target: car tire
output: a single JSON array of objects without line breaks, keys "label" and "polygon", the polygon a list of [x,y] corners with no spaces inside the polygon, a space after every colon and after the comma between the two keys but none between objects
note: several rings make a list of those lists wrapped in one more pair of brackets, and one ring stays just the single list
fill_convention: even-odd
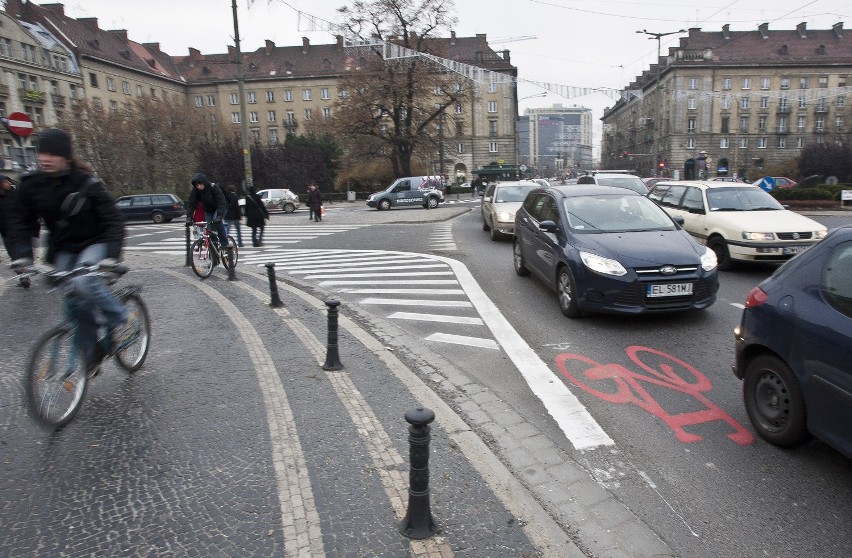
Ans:
[{"label": "car tire", "polygon": [[438,207],[439,203],[438,199],[434,196],[430,196],[428,199],[427,204],[427,208],[430,209],[434,209]]},{"label": "car tire", "polygon": [[761,355],[749,362],[745,370],[743,388],[744,403],[750,420],[760,437],[772,444],[782,447],[792,447],[807,441],[810,437],[806,423],[806,412],[804,398],[796,376],[782,360],[773,355]]},{"label": "car tire", "polygon": [[710,239],[707,245],[716,255],[717,259],[717,266],[719,270],[729,270],[733,268],[733,263],[730,257],[730,253],[726,241],[722,238],[717,236]]},{"label": "car tire", "polygon": [[583,316],[579,308],[577,302],[577,291],[575,282],[568,266],[563,266],[558,270],[557,281],[557,292],[559,307],[564,316],[571,318],[577,318]]},{"label": "car tire", "polygon": [[528,276],[530,273],[529,269],[526,267],[522,252],[520,241],[516,234],[513,244],[513,261],[515,273],[519,276]]},{"label": "car tire", "polygon": [[291,203],[288,203],[284,204],[283,209],[284,213],[288,213],[286,214],[292,213],[296,210],[295,205]]},{"label": "car tire", "polygon": [[383,199],[378,202],[377,207],[378,210],[389,210],[391,206],[391,201],[387,199]]},{"label": "car tire", "polygon": [[162,212],[156,211],[152,214],[152,219],[153,223],[158,224],[162,224],[165,220],[165,216]]},{"label": "car tire", "polygon": [[491,241],[497,241],[501,239],[502,235],[499,231],[497,231],[493,225],[493,223],[490,228],[490,237]]}]

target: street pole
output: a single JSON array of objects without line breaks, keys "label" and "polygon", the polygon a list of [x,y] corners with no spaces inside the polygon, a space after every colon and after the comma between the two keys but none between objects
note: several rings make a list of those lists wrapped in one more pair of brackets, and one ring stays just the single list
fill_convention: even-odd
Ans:
[{"label": "street pole", "polygon": [[442,184],[444,180],[444,173],[445,169],[444,164],[444,125],[445,121],[443,108],[440,115],[439,130],[439,173]]},{"label": "street pole", "polygon": [[244,182],[243,187],[244,191],[248,191],[252,186],[253,182],[251,160],[251,152],[249,139],[244,81],[240,42],[236,0],[232,0],[232,7],[235,38],[238,91],[240,104],[241,132],[241,143],[243,151],[244,167]]}]

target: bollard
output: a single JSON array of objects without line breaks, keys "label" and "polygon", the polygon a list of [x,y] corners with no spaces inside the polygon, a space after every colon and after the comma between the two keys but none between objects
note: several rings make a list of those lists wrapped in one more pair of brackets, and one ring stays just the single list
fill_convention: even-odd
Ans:
[{"label": "bollard", "polygon": [[413,539],[425,539],[435,534],[438,529],[430,510],[429,469],[428,465],[429,457],[429,446],[431,437],[429,424],[434,420],[435,416],[433,411],[423,408],[416,408],[405,413],[405,419],[409,424],[410,463],[409,488],[409,500],[407,513],[399,528],[400,534]]},{"label": "bollard", "polygon": [[265,264],[269,281],[271,298],[270,306],[274,308],[282,307],[283,303],[280,299],[275,276],[275,263],[271,262]]},{"label": "bollard", "polygon": [[324,303],[328,306],[328,343],[326,360],[322,367],[323,370],[332,371],[340,370],[344,367],[340,361],[338,349],[338,307],[341,302],[334,300],[329,300]]},{"label": "bollard", "polygon": [[191,241],[191,237],[190,226],[188,223],[185,227],[185,241],[186,249],[185,266],[192,266]]}]

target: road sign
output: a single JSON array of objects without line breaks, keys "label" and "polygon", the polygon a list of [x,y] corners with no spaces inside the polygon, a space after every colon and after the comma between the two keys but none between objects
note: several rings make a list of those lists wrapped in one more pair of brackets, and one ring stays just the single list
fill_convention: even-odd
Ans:
[{"label": "road sign", "polygon": [[759,183],[758,186],[762,189],[767,192],[771,192],[775,187],[775,178],[767,176],[762,179]]},{"label": "road sign", "polygon": [[8,116],[6,124],[11,133],[21,137],[28,137],[33,131],[33,124],[30,118],[26,114],[19,112],[14,112]]},{"label": "road sign", "polygon": [[519,168],[519,169],[521,172],[525,172],[527,169],[526,165],[524,165],[522,164]]}]

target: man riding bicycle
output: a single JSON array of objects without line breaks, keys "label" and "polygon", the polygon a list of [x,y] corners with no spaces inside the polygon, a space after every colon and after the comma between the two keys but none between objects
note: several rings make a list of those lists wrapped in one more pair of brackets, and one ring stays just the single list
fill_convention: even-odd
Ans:
[{"label": "man riding bicycle", "polygon": [[[116,264],[121,255],[124,238],[124,223],[114,201],[102,182],[93,177],[89,165],[73,157],[70,134],[55,128],[42,131],[38,136],[37,155],[39,170],[23,177],[9,217],[9,241],[14,260],[11,267],[20,269],[33,263],[32,231],[39,229],[39,218],[43,221],[49,233],[45,260],[60,270],[99,264],[108,266]],[[71,279],[67,302],[77,324],[78,340],[89,370],[96,368],[104,356],[97,341],[99,312],[103,314],[113,347],[119,346],[133,335],[127,324],[128,312],[107,286],[103,278],[91,274]]]},{"label": "man riding bicycle", "polygon": [[[212,184],[202,173],[198,173],[193,176],[191,181],[193,188],[187,203],[188,208],[195,208],[200,201],[209,227],[218,234],[219,240],[222,247],[227,250],[234,249],[230,245],[223,221],[228,207],[227,200],[219,186]],[[187,223],[193,223],[189,211],[187,217]]]}]

